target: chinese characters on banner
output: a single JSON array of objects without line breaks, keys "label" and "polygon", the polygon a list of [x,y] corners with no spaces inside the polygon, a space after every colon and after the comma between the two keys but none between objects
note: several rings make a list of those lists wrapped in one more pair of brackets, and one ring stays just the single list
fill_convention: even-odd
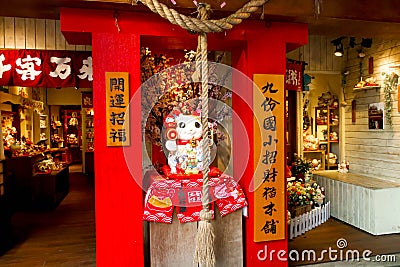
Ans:
[{"label": "chinese characters on banner", "polygon": [[130,146],[129,117],[129,113],[128,108],[130,99],[129,96],[129,72],[106,72],[106,122],[107,146]]},{"label": "chinese characters on banner", "polygon": [[287,226],[287,212],[285,207],[286,195],[285,167],[284,140],[284,124],[285,104],[284,75],[254,74],[253,81],[255,87],[253,93],[254,127],[254,225],[254,242],[258,242],[285,239],[285,230]]},{"label": "chinese characters on banner", "polygon": [[93,108],[93,94],[90,92],[82,92],[82,102],[81,104],[82,108]]},{"label": "chinese characters on banner", "polygon": [[93,75],[92,68],[92,61],[91,52],[64,51],[18,50],[0,50],[0,86],[44,87],[65,87],[92,88]]},{"label": "chinese characters on banner", "polygon": [[303,82],[304,66],[304,62],[301,61],[287,60],[286,65],[285,87],[285,89],[290,90],[302,91],[303,89]]}]

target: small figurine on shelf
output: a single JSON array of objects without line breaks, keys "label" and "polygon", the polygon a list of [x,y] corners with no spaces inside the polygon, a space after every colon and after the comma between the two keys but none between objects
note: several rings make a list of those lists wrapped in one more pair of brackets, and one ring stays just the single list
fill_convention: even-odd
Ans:
[{"label": "small figurine on shelf", "polygon": [[323,135],[323,140],[326,141],[327,141],[328,137],[327,139],[327,129],[325,129],[321,130],[321,131]]},{"label": "small figurine on shelf", "polygon": [[337,114],[333,114],[335,113],[331,111],[330,118],[330,124],[334,126],[340,125],[339,124],[339,118]]},{"label": "small figurine on shelf", "polygon": [[338,141],[338,136],[337,132],[334,132],[330,133],[330,141]]},{"label": "small figurine on shelf", "polygon": [[46,133],[41,133],[40,136],[40,140],[47,140]]},{"label": "small figurine on shelf", "polygon": [[336,163],[337,159],[337,155],[333,153],[330,153],[326,155],[328,163],[331,165],[337,164]]},{"label": "small figurine on shelf", "polygon": [[346,162],[344,159],[341,163],[341,164],[338,165],[338,172],[343,173],[348,173],[349,171],[349,162]]},{"label": "small figurine on shelf", "polygon": [[304,150],[309,151],[314,151],[319,149],[319,139],[310,134],[309,134],[304,137],[304,139],[303,146]]},{"label": "small figurine on shelf", "polygon": [[78,126],[78,119],[75,117],[77,117],[77,113],[76,112],[72,112],[72,118],[70,119],[68,124],[71,126]]}]

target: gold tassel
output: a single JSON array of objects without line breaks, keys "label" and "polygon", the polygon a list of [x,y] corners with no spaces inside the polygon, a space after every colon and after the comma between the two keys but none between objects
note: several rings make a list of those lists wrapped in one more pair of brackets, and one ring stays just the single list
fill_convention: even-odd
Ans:
[{"label": "gold tassel", "polygon": [[212,211],[203,209],[200,213],[201,222],[200,220],[199,225],[197,232],[196,239],[196,247],[194,261],[195,263],[205,267],[211,267],[215,266],[215,261],[214,240],[215,238],[213,226],[211,223],[212,215]]}]

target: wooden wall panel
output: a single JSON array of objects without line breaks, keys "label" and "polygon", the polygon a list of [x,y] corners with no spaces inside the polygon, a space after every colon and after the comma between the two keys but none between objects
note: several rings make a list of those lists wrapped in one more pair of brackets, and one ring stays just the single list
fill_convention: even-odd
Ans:
[{"label": "wooden wall panel", "polygon": [[61,34],[60,25],[60,21],[58,20],[56,21],[55,22],[55,44],[56,42],[55,49],[58,50],[65,50],[66,48],[66,42],[64,37],[62,33]]},{"label": "wooden wall panel", "polygon": [[55,20],[46,20],[45,23],[45,31],[46,35],[45,48],[47,50],[55,50],[56,48],[56,24]]},{"label": "wooden wall panel", "polygon": [[15,30],[14,22],[14,18],[7,17],[5,18],[4,19],[4,32],[5,48],[14,49],[15,47],[15,35],[14,28]]},{"label": "wooden wall panel", "polygon": [[5,31],[4,33],[5,26],[4,17],[0,17],[0,48],[4,48],[5,47],[4,45],[5,37],[4,39],[5,35]]},{"label": "wooden wall panel", "polygon": [[18,49],[24,49],[26,48],[26,44],[25,40],[26,36],[25,23],[25,19],[23,18],[15,18],[15,22],[14,23],[15,27],[14,31],[15,35],[15,48]]},{"label": "wooden wall panel", "polygon": [[[328,69],[327,60],[328,56],[327,51],[329,47],[327,47],[327,39],[329,39],[325,36],[320,36],[320,69]],[[331,57],[331,54],[329,54],[329,57]]]},{"label": "wooden wall panel", "polygon": [[35,49],[46,49],[46,29],[45,20],[43,19],[36,19],[36,44]]},{"label": "wooden wall panel", "polygon": [[29,49],[35,49],[36,47],[36,28],[35,19],[31,18],[27,18],[25,19],[26,37],[26,48]]},{"label": "wooden wall panel", "polygon": [[[394,90],[391,96],[393,128],[389,127],[385,120],[385,130],[368,130],[368,104],[384,101],[384,88],[353,92],[353,87],[360,81],[361,73],[364,80],[370,77],[375,78],[379,84],[383,85],[383,72],[400,74],[400,68],[390,68],[391,65],[400,64],[400,40],[373,40],[372,48],[366,49],[366,57],[362,61],[358,56],[356,49],[346,48],[344,57],[337,57],[333,55],[334,48],[330,41],[338,37],[320,36],[310,36],[309,37],[309,44],[287,54],[288,59],[303,60],[308,64],[305,71],[326,72],[337,72],[342,73],[344,69],[350,70],[350,74],[346,76],[345,92],[344,96],[348,105],[343,108],[342,119],[344,123],[341,133],[341,138],[343,142],[341,158],[350,161],[350,171],[379,177],[383,179],[394,181],[400,181],[400,160],[396,160],[400,155],[400,129],[399,90]],[[351,118],[352,114],[350,104],[355,99],[357,104],[356,122],[352,122]],[[368,58],[373,56],[374,64],[374,71],[373,75],[368,75]],[[348,39],[343,39],[345,49],[348,45]]]},{"label": "wooden wall panel", "polygon": [[345,61],[345,57],[337,57],[333,55],[334,48],[330,41],[337,37],[324,36],[310,35],[308,44],[293,51],[287,54],[287,57],[296,60],[300,60],[304,61],[308,64],[305,69],[306,71],[321,72],[340,72]]},{"label": "wooden wall panel", "polygon": [[[347,78],[347,83],[345,89],[345,93],[347,104],[354,100],[357,100],[356,123],[351,122],[351,108],[346,106],[345,113],[345,121],[346,137],[345,150],[346,158],[350,163],[350,171],[383,179],[393,181],[400,181],[400,137],[400,114],[398,111],[398,90],[394,90],[391,97],[393,126],[390,128],[385,118],[385,129],[381,130],[368,130],[368,105],[372,103],[384,101],[384,91],[383,87],[379,89],[365,90],[354,92],[353,87],[360,79],[360,65],[361,59],[357,57],[357,52],[349,49],[348,54],[349,55],[347,68],[350,72]],[[374,40],[372,47],[366,50],[366,56],[363,61],[362,67],[363,79],[371,77],[375,78],[379,84],[383,85],[383,78],[382,73],[395,73],[400,75],[400,68],[390,68],[391,65],[400,63],[400,41]],[[368,75],[368,57],[373,57],[374,61],[374,74]]]}]

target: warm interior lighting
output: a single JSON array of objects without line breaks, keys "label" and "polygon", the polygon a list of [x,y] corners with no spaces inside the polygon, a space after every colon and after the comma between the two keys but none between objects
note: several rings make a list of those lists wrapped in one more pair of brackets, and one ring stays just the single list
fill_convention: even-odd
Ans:
[{"label": "warm interior lighting", "polygon": [[336,49],[335,50],[334,55],[338,57],[342,57],[344,52],[343,50],[343,46],[341,42],[340,44],[336,45]]},{"label": "warm interior lighting", "polygon": [[362,49],[361,48],[358,52],[358,57],[360,58],[364,58],[366,55]]},{"label": "warm interior lighting", "polygon": [[336,39],[331,41],[331,42],[335,47],[334,55],[340,57],[342,57],[344,53],[344,51],[342,41],[342,40],[347,37],[340,37]]}]

